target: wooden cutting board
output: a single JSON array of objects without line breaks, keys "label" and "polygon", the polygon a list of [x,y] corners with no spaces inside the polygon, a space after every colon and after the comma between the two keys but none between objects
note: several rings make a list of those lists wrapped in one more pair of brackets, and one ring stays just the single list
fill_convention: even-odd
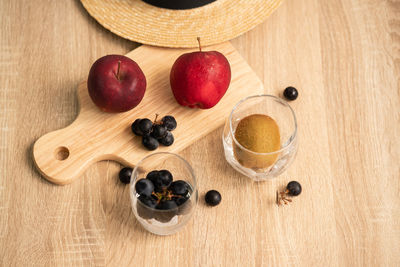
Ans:
[{"label": "wooden cutting board", "polygon": [[85,81],[80,83],[77,89],[80,111],[75,121],[65,128],[44,135],[35,142],[33,149],[33,154],[36,166],[43,176],[53,183],[62,185],[70,183],[81,175],[89,165],[102,160],[115,160],[126,166],[133,166],[144,157],[156,151],[148,151],[141,145],[141,138],[133,135],[130,128],[133,121],[138,118],[148,118],[153,120],[157,112],[161,116],[172,115],[176,118],[178,126],[173,132],[175,139],[174,145],[167,147],[160,146],[156,152],[166,151],[177,153],[197,140],[211,132],[224,123],[234,105],[243,98],[250,95],[260,94],[264,91],[262,83],[245,61],[229,42],[207,47],[203,50],[217,50],[224,54],[230,62],[232,74],[230,87],[220,102],[214,107],[208,110],[192,109],[180,106],[175,100],[171,91],[169,80],[170,69],[176,59],[182,54],[196,49],[174,49],[154,47],[144,45],[127,54],[131,58],[139,64],[146,76],[147,82],[147,89],[143,100],[136,108],[124,113],[106,113],[99,110],[90,99]]}]

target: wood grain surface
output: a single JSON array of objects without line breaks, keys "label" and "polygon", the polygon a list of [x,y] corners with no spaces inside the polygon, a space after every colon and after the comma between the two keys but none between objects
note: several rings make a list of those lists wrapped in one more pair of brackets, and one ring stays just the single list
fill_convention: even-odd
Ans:
[{"label": "wood grain surface", "polygon": [[[32,157],[32,145],[36,139],[46,133],[69,125],[79,112],[75,91],[77,82],[84,80],[92,63],[102,55],[114,53],[125,54],[139,45],[117,37],[101,27],[87,14],[77,0],[63,1],[0,0],[0,265],[5,266],[347,266],[400,266],[400,95],[400,2],[396,0],[288,0],[264,23],[232,42],[263,82],[267,93],[278,95],[288,85],[296,86],[300,92],[299,99],[292,103],[298,117],[300,142],[297,159],[287,172],[271,182],[255,183],[235,172],[225,161],[222,151],[221,128],[187,148],[181,153],[193,166],[197,175],[200,196],[210,189],[218,189],[224,198],[219,206],[208,209],[201,200],[193,218],[184,230],[173,236],[159,237],[146,232],[139,226],[130,209],[128,188],[119,183],[117,176],[120,165],[113,162],[101,162],[89,168],[75,183],[62,187],[47,182],[35,169]],[[283,188],[289,180],[299,180],[304,191],[288,206],[278,208],[274,203],[275,191]]]},{"label": "wood grain surface", "polygon": [[146,77],[147,87],[144,97],[138,106],[128,112],[118,113],[109,113],[103,112],[94,104],[89,95],[86,81],[80,82],[77,89],[77,95],[80,108],[79,113],[75,121],[65,128],[48,133],[38,139],[34,144],[33,153],[35,164],[43,176],[53,183],[64,185],[70,183],[81,176],[88,166],[103,160],[113,160],[125,165],[132,167],[145,157],[152,153],[144,148],[139,137],[135,137],[130,128],[133,121],[138,118],[149,118],[153,120],[156,114],[160,115],[158,120],[167,115],[173,115],[180,126],[172,132],[175,139],[174,145],[167,147],[161,145],[156,152],[167,151],[173,153],[177,153],[223,125],[232,110],[232,103],[236,103],[250,95],[258,95],[263,93],[263,84],[254,72],[229,41],[220,44],[208,47],[206,49],[219,51],[225,55],[229,61],[232,75],[228,90],[219,103],[209,110],[193,109],[180,106],[176,101],[171,91],[169,76],[171,67],[181,54],[199,50],[197,49],[172,49],[143,45],[126,54],[133,59],[141,68]]}]

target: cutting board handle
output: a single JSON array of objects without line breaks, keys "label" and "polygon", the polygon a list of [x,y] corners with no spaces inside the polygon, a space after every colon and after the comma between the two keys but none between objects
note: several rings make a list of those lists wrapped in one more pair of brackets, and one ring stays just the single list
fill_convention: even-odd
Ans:
[{"label": "cutting board handle", "polygon": [[[62,185],[69,184],[81,175],[88,166],[94,162],[100,161],[105,155],[98,149],[94,146],[92,140],[93,136],[85,126],[85,113],[80,107],[80,113],[74,122],[65,128],[48,133],[38,139],[33,146],[33,156],[36,167],[45,178],[54,183]],[[82,93],[86,91],[86,83],[81,83],[78,87],[78,100],[81,108],[83,99]]]},{"label": "cutting board handle", "polygon": [[[91,161],[91,157],[81,157],[78,159],[75,155],[75,148],[71,142],[68,142],[71,138],[67,129],[71,127],[69,127],[46,134],[35,142],[33,149],[34,160],[37,168],[41,173],[45,177],[52,182],[62,185],[71,183],[75,179],[82,173],[85,167],[89,165]],[[80,164],[74,164],[72,163],[79,160]],[[75,167],[79,165],[79,169]]]}]

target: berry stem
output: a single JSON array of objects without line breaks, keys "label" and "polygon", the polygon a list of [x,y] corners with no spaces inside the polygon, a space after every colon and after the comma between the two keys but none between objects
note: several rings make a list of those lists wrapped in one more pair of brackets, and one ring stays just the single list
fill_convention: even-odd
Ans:
[{"label": "berry stem", "polygon": [[155,116],[154,122],[152,123],[156,124],[157,123],[157,119],[159,115],[160,114],[156,113]]},{"label": "berry stem", "polygon": [[200,52],[202,52],[201,42],[200,41],[200,37],[197,37],[197,39],[199,47]]},{"label": "berry stem", "polygon": [[279,192],[277,190],[276,195],[276,202],[278,206],[280,206],[282,202],[286,205],[290,202],[292,202],[292,199],[290,199],[287,197],[287,193],[290,191],[286,189],[285,191]]}]

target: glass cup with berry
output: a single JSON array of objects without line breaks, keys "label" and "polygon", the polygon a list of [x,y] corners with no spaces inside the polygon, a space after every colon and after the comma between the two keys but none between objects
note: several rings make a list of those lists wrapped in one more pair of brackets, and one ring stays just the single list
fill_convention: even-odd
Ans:
[{"label": "glass cup with berry", "polygon": [[162,152],[158,152],[150,155],[141,160],[134,169],[132,174],[130,186],[130,192],[132,208],[134,214],[137,219],[144,228],[152,233],[160,235],[169,235],[177,232],[186,224],[192,216],[198,201],[198,193],[195,176],[192,168],[187,161],[178,155],[172,153]]},{"label": "glass cup with berry", "polygon": [[258,95],[248,97],[240,101],[235,105],[226,122],[223,134],[223,142],[225,157],[228,162],[234,169],[256,181],[260,181],[276,177],[288,168],[294,159],[297,151],[298,142],[297,133],[297,120],[294,112],[287,102],[277,97],[270,95]]}]

